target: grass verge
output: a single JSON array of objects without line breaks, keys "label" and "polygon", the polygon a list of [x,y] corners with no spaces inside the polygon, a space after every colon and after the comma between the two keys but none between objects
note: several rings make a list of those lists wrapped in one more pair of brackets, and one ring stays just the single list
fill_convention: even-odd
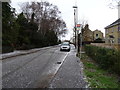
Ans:
[{"label": "grass verge", "polygon": [[114,74],[111,74],[106,70],[101,69],[93,60],[84,53],[83,52],[81,59],[82,63],[83,61],[84,67],[84,72],[88,81],[90,85],[90,88],[119,88],[120,90],[120,82],[118,82],[118,76]]}]

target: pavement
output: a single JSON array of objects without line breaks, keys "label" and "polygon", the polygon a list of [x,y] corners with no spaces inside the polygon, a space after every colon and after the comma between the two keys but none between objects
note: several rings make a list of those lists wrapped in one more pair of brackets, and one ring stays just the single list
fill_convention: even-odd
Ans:
[{"label": "pavement", "polygon": [[2,84],[3,88],[87,88],[88,86],[88,84],[85,77],[83,73],[83,65],[79,58],[77,57],[76,56],[76,51],[73,45],[71,45],[71,50],[70,52],[66,52],[62,51],[62,53],[59,49],[59,46],[55,46],[42,48],[29,50],[21,51],[17,51],[17,53],[10,53],[2,55]]},{"label": "pavement", "polygon": [[71,51],[66,58],[66,59],[63,63],[59,70],[58,71],[58,72],[53,79],[52,81],[51,79],[51,83],[49,87],[50,88],[88,88],[88,84],[86,80],[85,82],[86,78],[83,73],[83,65],[79,58],[77,57],[76,56],[76,52],[75,48],[71,50]]}]

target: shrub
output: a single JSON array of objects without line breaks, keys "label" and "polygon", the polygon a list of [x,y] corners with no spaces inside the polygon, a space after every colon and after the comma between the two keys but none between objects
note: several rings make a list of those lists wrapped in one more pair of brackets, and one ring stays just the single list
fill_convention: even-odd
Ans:
[{"label": "shrub", "polygon": [[119,51],[112,49],[104,48],[90,45],[86,45],[85,48],[86,54],[89,56],[98,63],[99,66],[104,69],[108,69],[112,72],[117,73],[119,76],[120,74],[120,51]]},{"label": "shrub", "polygon": [[7,53],[15,51],[14,50],[12,46],[2,46],[2,53]]}]

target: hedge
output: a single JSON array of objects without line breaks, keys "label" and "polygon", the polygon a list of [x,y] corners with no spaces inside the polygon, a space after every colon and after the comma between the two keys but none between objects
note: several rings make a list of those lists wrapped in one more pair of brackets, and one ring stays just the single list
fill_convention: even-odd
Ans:
[{"label": "hedge", "polygon": [[12,46],[2,46],[2,53],[7,53],[15,51],[14,50]]},{"label": "hedge", "polygon": [[112,49],[105,48],[89,45],[85,45],[85,50],[87,55],[89,56],[98,63],[99,66],[104,69],[108,69],[108,70],[117,74],[120,75],[120,51]]}]

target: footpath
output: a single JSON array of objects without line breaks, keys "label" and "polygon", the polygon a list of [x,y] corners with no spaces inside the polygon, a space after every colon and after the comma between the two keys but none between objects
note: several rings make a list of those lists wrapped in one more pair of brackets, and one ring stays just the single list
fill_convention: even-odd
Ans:
[{"label": "footpath", "polygon": [[76,56],[76,50],[74,49],[72,49],[68,55],[60,68],[55,76],[51,81],[49,88],[88,88],[88,83],[85,76],[84,77],[83,69],[83,65],[79,58],[77,57]]}]

